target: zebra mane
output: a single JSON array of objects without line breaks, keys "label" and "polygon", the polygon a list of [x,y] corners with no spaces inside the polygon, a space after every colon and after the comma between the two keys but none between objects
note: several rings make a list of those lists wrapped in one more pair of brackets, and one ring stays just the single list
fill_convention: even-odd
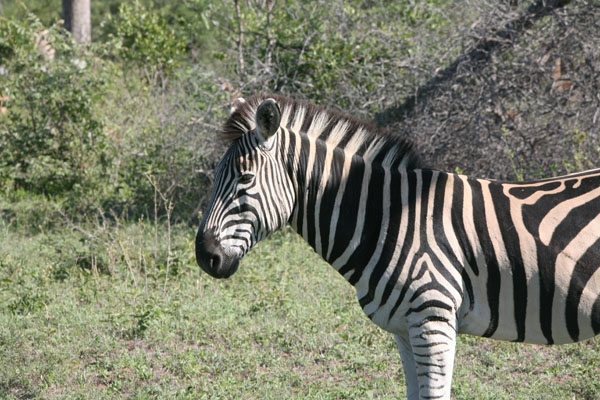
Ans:
[{"label": "zebra mane", "polygon": [[400,166],[407,168],[417,168],[418,158],[412,149],[412,144],[405,138],[386,130],[380,129],[373,123],[364,121],[336,110],[324,108],[306,101],[289,98],[280,95],[261,93],[250,97],[244,101],[236,101],[228,119],[221,130],[226,141],[234,141],[256,127],[255,116],[257,107],[266,99],[273,98],[281,109],[281,121],[280,125],[298,133],[305,133],[313,138],[321,140],[327,144],[341,149],[348,153],[355,154],[368,161],[372,161],[384,164]]}]

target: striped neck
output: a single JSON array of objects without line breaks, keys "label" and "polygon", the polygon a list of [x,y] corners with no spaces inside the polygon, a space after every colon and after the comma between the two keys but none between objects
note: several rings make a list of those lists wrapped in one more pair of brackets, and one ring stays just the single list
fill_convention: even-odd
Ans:
[{"label": "striped neck", "polygon": [[326,142],[303,134],[296,134],[288,131],[281,149],[293,149],[298,158],[289,155],[287,169],[295,184],[296,190],[296,200],[290,223],[293,229],[303,237],[311,247],[346,278],[350,283],[355,284],[360,278],[371,257],[376,254],[382,229],[387,222],[390,201],[388,189],[393,178],[395,184],[399,184],[400,170],[399,165],[393,165],[366,159],[337,147],[328,146]]}]

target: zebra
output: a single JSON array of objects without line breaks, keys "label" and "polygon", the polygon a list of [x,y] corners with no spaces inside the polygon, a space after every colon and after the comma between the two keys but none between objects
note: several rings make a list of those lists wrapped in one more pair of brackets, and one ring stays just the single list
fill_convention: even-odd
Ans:
[{"label": "zebra", "polygon": [[501,182],[423,168],[409,141],[351,116],[302,101],[271,94],[260,94],[236,101],[221,132],[231,143],[217,167],[213,189],[196,237],[196,258],[200,267],[214,278],[227,278],[237,270],[241,258],[258,242],[288,223],[355,288],[359,304],[370,320],[395,336],[404,371],[408,399],[450,399],[456,339],[459,333],[510,341],[544,344],[571,343],[595,336],[600,330],[600,169],[531,182]]}]

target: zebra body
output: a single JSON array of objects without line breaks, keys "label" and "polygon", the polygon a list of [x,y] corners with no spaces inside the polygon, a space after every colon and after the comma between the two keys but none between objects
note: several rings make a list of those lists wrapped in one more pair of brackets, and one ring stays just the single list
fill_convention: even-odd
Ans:
[{"label": "zebra body", "polygon": [[196,238],[197,263],[213,277],[228,277],[236,270],[240,258],[257,242],[288,222],[327,261],[356,288],[358,300],[366,315],[376,324],[395,335],[405,370],[408,398],[449,398],[456,336],[460,333],[528,343],[568,343],[595,336],[600,330],[600,169],[528,183],[497,182],[418,168],[409,145],[401,139],[375,131],[372,127],[348,116],[278,96],[257,95],[235,106],[223,131],[235,140],[218,166],[213,193]]},{"label": "zebra body", "polygon": [[[397,184],[384,185],[381,189],[386,195],[375,196],[368,208],[379,209],[388,202],[391,216],[396,208],[404,224],[392,229],[377,220],[364,218],[382,228],[377,242],[379,251],[374,252],[369,264],[353,276],[352,259],[341,269],[352,271],[343,275],[355,285],[358,297],[365,313],[382,328],[396,333],[406,320],[394,321],[394,316],[405,316],[417,300],[411,298],[429,282],[434,282],[431,309],[445,307],[457,314],[457,332],[511,341],[546,344],[574,342],[595,336],[600,330],[600,277],[598,240],[600,231],[600,169],[532,183],[503,183],[428,170],[399,171]],[[396,196],[400,197],[400,207],[388,200]]]}]

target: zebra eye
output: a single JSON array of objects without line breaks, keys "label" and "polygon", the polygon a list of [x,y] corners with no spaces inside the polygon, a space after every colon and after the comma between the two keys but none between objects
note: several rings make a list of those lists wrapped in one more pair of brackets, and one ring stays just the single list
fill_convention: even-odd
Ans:
[{"label": "zebra eye", "polygon": [[245,173],[238,178],[238,183],[243,184],[248,184],[252,182],[254,178],[254,175],[249,173]]}]

